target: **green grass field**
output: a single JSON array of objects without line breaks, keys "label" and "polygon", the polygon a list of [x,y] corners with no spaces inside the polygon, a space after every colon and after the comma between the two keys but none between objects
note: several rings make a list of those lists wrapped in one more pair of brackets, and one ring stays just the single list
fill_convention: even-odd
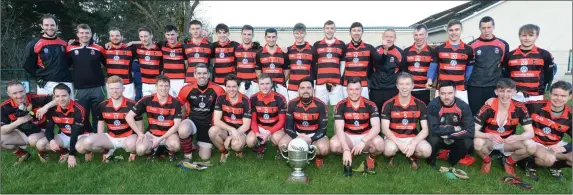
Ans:
[{"label": "green grass field", "polygon": [[[388,159],[381,156],[377,157],[376,174],[363,175],[356,173],[350,178],[343,177],[341,156],[329,155],[324,160],[324,167],[320,169],[316,168],[313,162],[305,169],[311,180],[309,184],[292,184],[285,181],[291,170],[284,160],[274,160],[275,150],[269,148],[264,160],[258,160],[253,152],[246,150],[244,158],[239,160],[232,154],[224,165],[219,163],[219,152],[214,152],[211,162],[215,165],[203,171],[185,171],[166,159],[147,161],[145,157],[140,157],[134,162],[127,162],[128,153],[118,151],[126,160],[110,164],[101,164],[101,155],[97,154],[93,161],[84,164],[82,155],[77,159],[81,161],[74,169],[68,169],[66,164],[57,164],[57,153],[50,153],[50,162],[42,165],[36,155],[24,164],[17,166],[12,166],[15,156],[6,152],[2,153],[1,194],[16,193],[20,194],[31,193],[75,193],[79,194],[94,193],[126,193],[135,194],[158,193],[227,193],[232,194],[259,193],[345,193],[449,193],[491,193],[500,194],[519,193],[572,194],[572,179],[571,168],[563,169],[566,181],[558,182],[544,169],[537,170],[541,181],[535,182],[526,177],[522,171],[516,168],[516,172],[525,182],[533,185],[533,191],[524,191],[515,186],[500,182],[500,178],[504,176],[502,166],[494,161],[490,175],[483,175],[479,173],[481,163],[480,159],[470,167],[459,165],[470,176],[470,180],[449,180],[438,171],[430,168],[424,161],[419,160],[420,170],[412,170],[408,162],[403,155],[398,155],[394,161],[395,167],[387,166]],[[365,158],[360,156],[353,161],[355,166]],[[447,166],[447,162],[438,159],[438,166]],[[332,121],[329,126],[329,137],[333,135]],[[198,155],[194,153],[194,159],[198,159]]]}]

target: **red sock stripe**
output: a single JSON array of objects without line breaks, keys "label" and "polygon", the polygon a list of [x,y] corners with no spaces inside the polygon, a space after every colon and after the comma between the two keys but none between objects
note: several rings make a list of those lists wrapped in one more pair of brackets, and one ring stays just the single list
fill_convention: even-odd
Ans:
[{"label": "red sock stripe", "polygon": [[47,153],[43,151],[39,151],[38,154],[42,156],[46,154]]},{"label": "red sock stripe", "polygon": [[182,148],[184,154],[187,154],[192,153],[193,143],[193,138],[192,136],[188,136],[190,137],[184,139],[180,139],[181,144],[181,148]]},{"label": "red sock stripe", "polygon": [[227,149],[223,148],[224,149],[219,149],[219,151],[223,154],[227,154],[229,151]]},{"label": "red sock stripe", "polygon": [[26,155],[26,151],[20,148],[14,152],[13,153],[17,156],[19,157],[24,155],[25,153]]},{"label": "red sock stripe", "polygon": [[511,166],[512,165],[516,163],[512,158],[511,155],[510,157],[506,158],[507,164],[508,162]]},{"label": "red sock stripe", "polygon": [[483,158],[483,162],[487,163],[491,162],[491,160],[490,156],[485,156],[487,157]]}]

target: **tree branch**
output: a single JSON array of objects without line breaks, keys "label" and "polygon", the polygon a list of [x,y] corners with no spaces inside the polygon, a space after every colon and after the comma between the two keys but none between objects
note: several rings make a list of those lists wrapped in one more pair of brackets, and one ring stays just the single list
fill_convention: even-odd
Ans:
[{"label": "tree branch", "polygon": [[147,16],[147,17],[152,23],[156,30],[157,29],[161,29],[161,27],[160,23],[156,21],[152,14],[140,4],[134,0],[129,0],[129,2],[136,6],[143,14]]}]

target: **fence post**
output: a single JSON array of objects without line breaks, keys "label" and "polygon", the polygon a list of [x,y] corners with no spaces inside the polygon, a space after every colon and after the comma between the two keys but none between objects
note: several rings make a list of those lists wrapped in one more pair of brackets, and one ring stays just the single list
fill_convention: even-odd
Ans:
[{"label": "fence post", "polygon": [[571,75],[572,61],[573,61],[572,57],[573,59],[573,51],[571,48],[569,52],[568,65],[567,72],[564,74],[569,75]]}]

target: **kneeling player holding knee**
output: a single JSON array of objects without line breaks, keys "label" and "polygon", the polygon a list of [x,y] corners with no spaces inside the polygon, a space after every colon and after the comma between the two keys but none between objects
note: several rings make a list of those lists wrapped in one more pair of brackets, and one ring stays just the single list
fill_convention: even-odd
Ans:
[{"label": "kneeling player holding knee", "polygon": [[375,164],[375,156],[384,152],[384,142],[380,134],[380,123],[379,112],[375,103],[361,96],[362,87],[359,79],[357,78],[349,81],[347,88],[348,97],[339,102],[335,108],[335,134],[330,141],[330,148],[333,153],[343,154],[343,164],[345,167],[345,176],[351,176],[350,168],[353,156],[361,154],[363,152],[370,152],[366,160],[366,169],[369,170],[373,169]]},{"label": "kneeling player holding knee", "polygon": [[[7,93],[10,98],[0,105],[1,131],[0,141],[2,150],[9,151],[16,155],[18,159],[15,165],[22,163],[31,157],[30,153],[23,149],[28,145],[32,147],[36,147],[36,143],[41,139],[45,137],[44,131],[46,118],[42,116],[34,117],[34,111],[43,110],[43,114],[48,109],[56,105],[55,101],[52,101],[52,96],[44,95],[37,95],[27,94],[23,85],[23,84],[18,81],[10,81],[7,85]],[[42,163],[47,161],[47,155],[43,152],[39,152],[39,156]]]},{"label": "kneeling player holding knee", "polygon": [[286,119],[286,127],[285,129],[286,135],[282,137],[279,143],[279,147],[286,147],[293,138],[300,138],[304,140],[309,144],[313,144],[316,148],[316,154],[315,163],[317,167],[322,167],[323,163],[323,156],[327,155],[329,151],[329,141],[326,135],[328,120],[328,107],[326,107],[325,103],[314,97],[314,92],[313,81],[308,77],[301,79],[298,88],[298,96],[288,103]]},{"label": "kneeling player holding knee", "polygon": [[572,87],[571,83],[563,81],[558,81],[551,86],[549,100],[542,101],[530,102],[527,106],[532,117],[535,136],[533,138],[536,144],[537,149],[533,156],[535,159],[527,159],[526,168],[526,174],[537,180],[534,164],[543,167],[548,167],[552,175],[560,180],[564,179],[561,168],[571,166],[573,161],[572,148],[572,144],[564,142],[563,139],[565,132],[571,136],[572,131],[571,127],[572,121],[572,108],[566,104],[572,97]]},{"label": "kneeling player holding knee", "polygon": [[[77,152],[82,153],[87,152],[83,142],[85,137],[89,136],[89,132],[85,129],[83,120],[89,120],[84,118],[84,108],[70,98],[71,90],[67,85],[60,83],[54,87],[54,98],[57,102],[57,106],[49,109],[47,113],[47,121],[48,121],[45,134],[46,137],[39,140],[36,145],[38,150],[44,152],[50,150],[57,152],[60,152],[60,163],[67,161],[69,169],[76,166],[76,160],[75,156]],[[58,126],[60,132],[58,135],[54,135],[54,126]],[[86,161],[91,159],[91,154],[86,154]]]},{"label": "kneeling player holding knee", "polygon": [[[169,95],[170,87],[170,79],[166,76],[161,75],[156,77],[156,86],[157,92],[144,97],[136,103],[126,117],[125,116],[126,121],[137,135],[136,147],[135,152],[140,156],[150,154],[153,150],[155,157],[160,156],[161,151],[157,149],[160,145],[166,147],[169,152],[171,162],[175,160],[175,152],[179,151],[181,146],[178,134],[178,128],[182,118],[181,103],[175,98]],[[135,119],[145,113],[147,113],[148,121],[148,132],[144,133],[142,126]]]},{"label": "kneeling player holding knee", "polygon": [[[381,114],[381,121],[382,131],[385,136],[385,146],[384,155],[390,158],[390,165],[392,165],[392,160],[395,155],[399,151],[406,155],[412,162],[412,168],[417,169],[418,167],[416,160],[418,158],[426,158],[430,156],[431,152],[431,147],[425,139],[428,135],[428,130],[426,108],[425,103],[418,99],[412,96],[411,92],[414,86],[414,80],[413,76],[407,73],[400,73],[397,77],[397,87],[399,91],[398,95],[383,104]],[[420,125],[420,130],[418,133],[418,122]]]},{"label": "kneeling player holding knee", "polygon": [[[126,120],[126,116],[136,103],[136,102],[123,96],[124,87],[123,82],[121,77],[115,75],[107,78],[107,91],[110,97],[110,98],[99,104],[100,114],[98,117],[97,133],[90,136],[85,139],[86,150],[93,152],[103,152],[102,162],[107,163],[114,159],[113,153],[116,149],[123,148],[125,151],[130,153],[129,161],[135,160],[136,152],[136,146],[137,136],[129,125]],[[138,126],[141,130],[143,127],[143,122],[141,116],[135,117],[135,119]],[[107,126],[108,133],[103,132]]]},{"label": "kneeling player holding knee", "polygon": [[[524,104],[512,101],[512,97],[516,92],[516,86],[515,82],[506,78],[498,80],[495,92],[498,97],[494,99],[491,105],[484,105],[475,118],[475,130],[474,149],[483,159],[481,173],[489,173],[491,166],[491,162],[490,155],[493,150],[497,150],[504,155],[503,164],[506,173],[515,177],[515,172],[513,166],[516,162],[531,155],[535,152],[535,146],[532,141],[533,135],[532,121]],[[520,135],[516,135],[517,127],[520,123],[524,130]]]},{"label": "kneeling player holding knee", "polygon": [[209,135],[211,140],[221,153],[221,157],[220,162],[225,162],[229,154],[229,150],[231,149],[235,151],[238,157],[242,157],[242,150],[246,143],[246,134],[250,133],[251,117],[251,105],[248,97],[238,91],[239,85],[239,80],[235,75],[231,74],[226,76],[225,80],[226,94],[218,97],[214,109],[213,118],[215,126],[211,127],[209,130]]},{"label": "kneeling player holding knee", "polygon": [[[271,90],[273,84],[270,75],[262,73],[259,78],[259,82],[260,92],[256,93],[250,98],[252,114],[252,118],[251,127],[252,131],[247,136],[247,146],[254,148],[257,153],[258,158],[262,159],[266,150],[266,143],[269,138],[273,145],[278,145],[279,141],[285,134],[284,130],[286,117],[286,98],[277,92]],[[280,159],[280,155],[278,150],[275,159]]]}]

